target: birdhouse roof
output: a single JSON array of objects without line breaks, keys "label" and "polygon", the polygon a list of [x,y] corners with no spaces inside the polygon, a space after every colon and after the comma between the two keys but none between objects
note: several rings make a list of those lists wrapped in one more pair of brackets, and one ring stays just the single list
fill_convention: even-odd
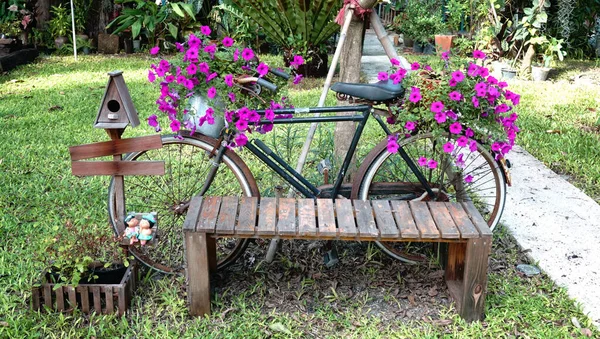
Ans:
[{"label": "birdhouse roof", "polygon": [[[140,124],[138,113],[134,105],[129,92],[122,75],[123,71],[108,72],[109,78],[107,85],[95,122],[94,127],[108,129],[124,129],[128,124],[134,127]],[[120,106],[119,111],[121,107],[126,115],[112,121],[106,121],[105,116],[107,113],[107,105],[114,100]]]}]

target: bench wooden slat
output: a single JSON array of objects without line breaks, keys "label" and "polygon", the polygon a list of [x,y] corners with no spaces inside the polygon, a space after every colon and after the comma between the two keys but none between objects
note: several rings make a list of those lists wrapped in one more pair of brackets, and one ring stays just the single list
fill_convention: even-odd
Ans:
[{"label": "bench wooden slat", "polygon": [[217,197],[212,196],[210,197],[205,197],[203,201],[204,206],[201,211],[200,218],[198,222],[197,231],[202,232],[212,233],[214,232],[221,203],[222,197]]},{"label": "bench wooden slat", "polygon": [[477,229],[473,224],[465,211],[460,203],[454,202],[445,202],[446,206],[459,230],[461,234],[461,238],[467,239],[479,237],[479,233]]},{"label": "bench wooden slat", "polygon": [[358,234],[354,218],[354,213],[351,200],[347,199],[336,199],[335,204],[338,226],[339,236],[343,238],[346,237],[354,237]]},{"label": "bench wooden slat", "polygon": [[282,235],[292,235],[296,234],[296,199],[290,198],[280,198],[279,201],[279,210],[277,226],[278,233]]},{"label": "bench wooden slat", "polygon": [[183,226],[184,231],[194,231],[199,217],[202,204],[203,197],[198,195],[193,197],[190,203],[187,214]]},{"label": "bench wooden slat", "polygon": [[372,212],[370,201],[354,200],[354,206],[356,214],[356,219],[359,232],[360,239],[376,239],[379,235]]},{"label": "bench wooden slat", "polygon": [[413,219],[411,211],[407,201],[402,201],[394,200],[390,202],[392,207],[394,217],[398,226],[402,238],[419,238],[419,232]]},{"label": "bench wooden slat", "polygon": [[465,210],[482,236],[491,236],[492,233],[487,223],[483,218],[472,202],[461,202]]},{"label": "bench wooden slat", "polygon": [[276,235],[276,225],[277,203],[277,199],[268,197],[266,198],[261,198],[259,208],[260,210],[257,230],[257,234],[262,235]]},{"label": "bench wooden slat", "polygon": [[445,204],[437,202],[428,202],[427,204],[434,220],[441,234],[442,238],[453,239],[459,239],[460,235],[459,231],[456,227],[452,218],[445,205]]},{"label": "bench wooden slat", "polygon": [[399,234],[399,230],[396,226],[396,223],[392,214],[390,206],[389,201],[385,200],[375,200],[371,202],[375,216],[375,219],[377,223],[377,226],[380,232],[381,238],[397,238]]},{"label": "bench wooden slat", "polygon": [[312,199],[298,199],[298,229],[300,236],[316,236],[317,232],[316,216],[315,209],[315,201]]},{"label": "bench wooden slat", "polygon": [[240,210],[239,217],[237,223],[236,229],[236,234],[245,235],[251,234],[255,234],[256,216],[257,216],[258,198],[256,197],[241,197],[239,201],[240,205],[239,210]]},{"label": "bench wooden slat", "polygon": [[238,196],[226,196],[222,198],[221,205],[218,216],[216,227],[216,232],[220,234],[234,234],[234,229],[238,207]]},{"label": "bench wooden slat", "polygon": [[321,237],[333,238],[337,236],[337,231],[335,218],[333,206],[333,201],[330,199],[317,199],[317,205],[318,227],[318,235]]},{"label": "bench wooden slat", "polygon": [[440,238],[439,232],[431,215],[426,203],[422,202],[413,202],[409,202],[409,203],[416,225],[419,230],[421,238]]}]

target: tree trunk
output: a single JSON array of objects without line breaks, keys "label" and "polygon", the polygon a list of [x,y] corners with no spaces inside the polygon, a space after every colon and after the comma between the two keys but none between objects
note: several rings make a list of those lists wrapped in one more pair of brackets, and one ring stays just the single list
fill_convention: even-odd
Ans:
[{"label": "tree trunk", "polygon": [[[361,57],[362,53],[363,33],[365,28],[364,21],[354,16],[348,30],[345,43],[341,53],[340,62],[340,70],[339,81],[342,82],[356,83],[360,82]],[[335,127],[334,138],[334,158],[335,164],[340,167],[347,153],[356,128],[356,123],[352,122],[338,122]],[[350,182],[357,168],[354,156],[346,174],[346,181]],[[338,101],[338,106],[349,105],[347,101]],[[349,116],[355,112],[347,112]]]},{"label": "tree trunk", "polygon": [[50,18],[50,0],[37,0],[34,7],[36,24],[37,30],[46,29],[46,24]]},{"label": "tree trunk", "polygon": [[520,71],[520,74],[528,74],[530,71],[531,66],[533,59],[536,55],[535,50],[532,44],[529,44],[526,53],[523,58],[523,60]]}]

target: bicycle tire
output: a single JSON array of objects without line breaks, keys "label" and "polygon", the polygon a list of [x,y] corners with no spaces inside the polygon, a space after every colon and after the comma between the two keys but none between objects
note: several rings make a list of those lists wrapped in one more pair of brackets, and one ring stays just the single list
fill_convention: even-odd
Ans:
[{"label": "bicycle tire", "polygon": [[[136,245],[130,246],[131,253],[139,260],[151,268],[164,273],[181,273],[184,268],[182,227],[187,210],[186,203],[201,190],[208,169],[212,166],[208,157],[218,140],[196,133],[192,136],[185,132],[182,137],[162,136],[163,145],[161,149],[128,153],[123,160],[132,161],[165,161],[165,176],[125,176],[124,190],[126,201],[126,212],[158,212],[157,238],[155,243],[143,247]],[[213,182],[205,195],[260,196],[259,191],[253,175],[240,157],[231,150],[226,150],[223,156],[221,165]],[[222,269],[233,263],[245,251],[250,239],[219,238],[217,245],[217,269]],[[116,216],[114,178],[110,184],[108,194],[108,204],[109,218],[114,231],[118,236],[117,221],[125,216]]]},{"label": "bicycle tire", "polygon": [[[446,140],[454,140],[455,152],[461,152],[466,157],[462,174],[451,179],[452,173],[450,160],[441,163],[436,169],[420,168],[433,189],[439,193],[438,198],[443,201],[459,201],[472,200],[492,230],[496,229],[504,208],[506,195],[506,186],[503,173],[494,158],[481,144],[477,143],[477,150],[472,153],[465,147],[461,147],[456,144],[456,138],[445,135]],[[353,187],[352,194],[353,199],[387,199],[412,200],[424,197],[426,193],[423,187],[398,153],[393,154],[387,151],[387,140],[383,140],[367,156],[358,171],[356,183]],[[433,147],[436,140],[431,133],[426,133],[399,140],[399,144],[416,164],[419,157],[424,156],[428,158],[440,158],[440,153]],[[376,242],[382,251],[394,258],[409,263],[416,263],[426,261],[426,255],[411,253],[405,249],[412,243]],[[390,182],[405,183],[402,187],[410,187],[405,191],[383,191],[384,184]],[[469,175],[473,176],[473,182],[465,183],[464,179]],[[421,250],[421,245],[414,245],[417,251]]]}]

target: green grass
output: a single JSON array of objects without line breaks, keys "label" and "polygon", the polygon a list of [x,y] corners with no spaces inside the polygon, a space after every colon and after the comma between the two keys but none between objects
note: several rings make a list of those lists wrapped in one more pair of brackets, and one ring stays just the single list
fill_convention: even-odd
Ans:
[{"label": "green grass", "polygon": [[[154,112],[155,89],[146,82],[146,70],[151,60],[138,57],[110,57],[88,56],[75,64],[70,57],[49,57],[0,77],[0,247],[0,338],[33,337],[65,338],[92,337],[232,337],[372,337],[434,338],[441,337],[502,337],[515,336],[561,338],[581,335],[571,323],[572,316],[578,318],[583,327],[592,325],[561,289],[544,276],[525,278],[518,276],[513,267],[521,261],[518,250],[505,233],[496,237],[495,260],[507,260],[507,267],[490,273],[485,322],[465,324],[451,308],[442,307],[438,318],[406,322],[400,319],[387,320],[374,312],[375,281],[369,281],[366,293],[351,299],[326,291],[315,291],[307,277],[306,286],[313,294],[300,295],[299,299],[315,302],[311,310],[291,311],[269,306],[265,301],[278,286],[260,269],[250,273],[248,287],[232,294],[233,286],[227,285],[217,294],[212,317],[193,319],[187,313],[183,278],[145,277],[133,300],[130,314],[123,318],[101,315],[69,315],[38,313],[29,310],[31,285],[38,280],[43,256],[42,239],[57,233],[68,219],[83,227],[95,227],[100,231],[108,231],[106,200],[108,177],[77,178],[70,174],[69,146],[108,140],[105,132],[92,127],[107,80],[106,72],[116,69],[123,70],[131,95],[142,120]],[[519,142],[541,160],[576,177],[579,185],[591,193],[598,182],[598,135],[580,129],[579,125],[592,125],[598,114],[588,109],[597,107],[598,90],[594,88],[579,88],[567,83],[530,84],[516,82],[515,90],[522,93],[521,125],[523,130]],[[281,131],[265,138],[274,146],[288,140],[297,148],[303,141],[302,129]],[[291,93],[299,106],[316,104],[319,89]],[[317,136],[315,149],[327,149],[331,138],[331,128],[324,128]],[[152,134],[151,130],[143,123],[136,129],[128,129],[123,137]],[[261,174],[259,178],[267,192],[276,183],[269,174]],[[367,253],[361,261],[382,260],[380,253]],[[311,154],[311,173],[316,160],[327,155],[326,151]],[[367,277],[387,267],[373,264],[367,271]],[[270,270],[294,265],[279,259]],[[379,136],[371,129],[366,139],[375,141]],[[394,303],[394,296],[386,294],[384,303]],[[286,156],[293,162],[297,152],[291,152]],[[561,130],[561,134],[544,133],[552,129]],[[360,150],[363,155],[369,147],[365,143]]]}]

